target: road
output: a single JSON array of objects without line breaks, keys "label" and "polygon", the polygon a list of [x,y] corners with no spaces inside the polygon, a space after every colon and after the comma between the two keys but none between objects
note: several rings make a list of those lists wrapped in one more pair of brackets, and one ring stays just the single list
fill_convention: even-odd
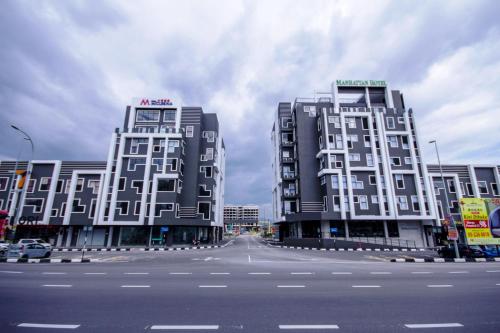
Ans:
[{"label": "road", "polygon": [[0,332],[49,332],[53,331],[98,332],[147,332],[151,331],[184,332],[285,332],[403,332],[414,331],[437,332],[500,332],[500,263],[393,263],[381,261],[362,254],[270,248],[252,236],[240,236],[226,248],[139,254],[120,253],[121,260],[83,264],[0,264],[0,286],[2,293],[0,304]]}]

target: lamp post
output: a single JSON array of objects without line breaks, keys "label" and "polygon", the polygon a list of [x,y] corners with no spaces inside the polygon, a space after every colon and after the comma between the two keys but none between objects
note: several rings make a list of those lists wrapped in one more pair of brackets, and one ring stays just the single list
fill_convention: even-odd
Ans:
[{"label": "lamp post", "polygon": [[[31,143],[31,158],[28,162],[26,176],[30,175],[32,166],[32,162],[34,157],[34,144],[31,138],[27,133],[16,126],[11,124],[10,126],[15,130],[23,134],[23,138]],[[23,187],[21,190],[20,198],[17,200],[16,207],[14,213],[14,225],[16,224],[18,217],[19,210],[18,207],[19,203],[23,198],[25,191],[27,185],[23,185]],[[17,160],[16,163],[16,169],[14,172],[18,171],[17,170]]]},{"label": "lamp post", "polygon": [[[441,179],[443,186],[445,197],[447,212],[450,219],[450,227],[453,222],[453,227],[456,230],[455,222],[454,224],[453,219],[451,215],[451,209],[450,209],[448,196],[445,183],[441,164],[439,154],[437,142],[436,140],[433,140],[428,142],[431,144],[434,144],[439,166],[440,173]],[[454,247],[455,255],[456,258],[460,258],[458,247],[456,239],[453,239],[453,243]]]}]

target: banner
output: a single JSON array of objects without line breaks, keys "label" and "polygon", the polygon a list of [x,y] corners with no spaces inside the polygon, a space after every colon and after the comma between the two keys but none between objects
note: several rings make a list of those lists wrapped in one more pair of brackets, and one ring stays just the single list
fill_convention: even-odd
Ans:
[{"label": "banner", "polygon": [[460,201],[463,223],[467,239],[468,245],[500,245],[500,199],[467,198],[462,198]]}]

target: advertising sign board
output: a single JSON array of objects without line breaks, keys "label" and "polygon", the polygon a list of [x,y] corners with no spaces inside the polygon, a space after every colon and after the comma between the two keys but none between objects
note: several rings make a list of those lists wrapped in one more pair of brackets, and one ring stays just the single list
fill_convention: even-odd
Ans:
[{"label": "advertising sign board", "polygon": [[472,198],[462,198],[460,201],[463,223],[466,234],[468,245],[500,245],[500,199]]}]

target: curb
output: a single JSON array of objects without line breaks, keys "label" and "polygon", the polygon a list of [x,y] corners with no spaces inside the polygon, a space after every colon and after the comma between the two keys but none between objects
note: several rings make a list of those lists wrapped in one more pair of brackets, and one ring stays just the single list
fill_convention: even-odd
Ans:
[{"label": "curb", "polygon": [[454,263],[477,262],[500,262],[500,258],[496,257],[497,258],[424,258],[426,259],[420,258],[414,258],[410,259],[406,258],[405,259],[401,258],[393,259],[389,260],[392,262],[401,263]]},{"label": "curb", "polygon": [[[227,243],[223,245],[213,245],[190,247],[147,247],[141,248],[137,247],[115,248],[86,248],[84,252],[116,252],[139,251],[174,251],[191,250],[206,249],[219,248],[223,248],[231,244],[233,242],[232,240]],[[81,252],[84,248],[55,248],[51,251],[58,252]]]},{"label": "curb", "polygon": [[298,247],[292,246],[276,245],[268,244],[269,246],[277,248],[297,249],[310,250],[333,251],[339,251],[337,252],[348,251],[364,251],[371,252],[369,251],[376,252],[416,252],[425,251],[427,250],[422,248],[416,249],[415,248],[409,249],[405,248],[401,249],[393,248],[394,249],[388,248],[327,248],[322,248]]},{"label": "curb", "polygon": [[0,258],[0,263],[55,263],[81,263],[100,262],[100,260],[98,259],[71,259],[67,258],[49,259],[37,259],[15,258]]}]

